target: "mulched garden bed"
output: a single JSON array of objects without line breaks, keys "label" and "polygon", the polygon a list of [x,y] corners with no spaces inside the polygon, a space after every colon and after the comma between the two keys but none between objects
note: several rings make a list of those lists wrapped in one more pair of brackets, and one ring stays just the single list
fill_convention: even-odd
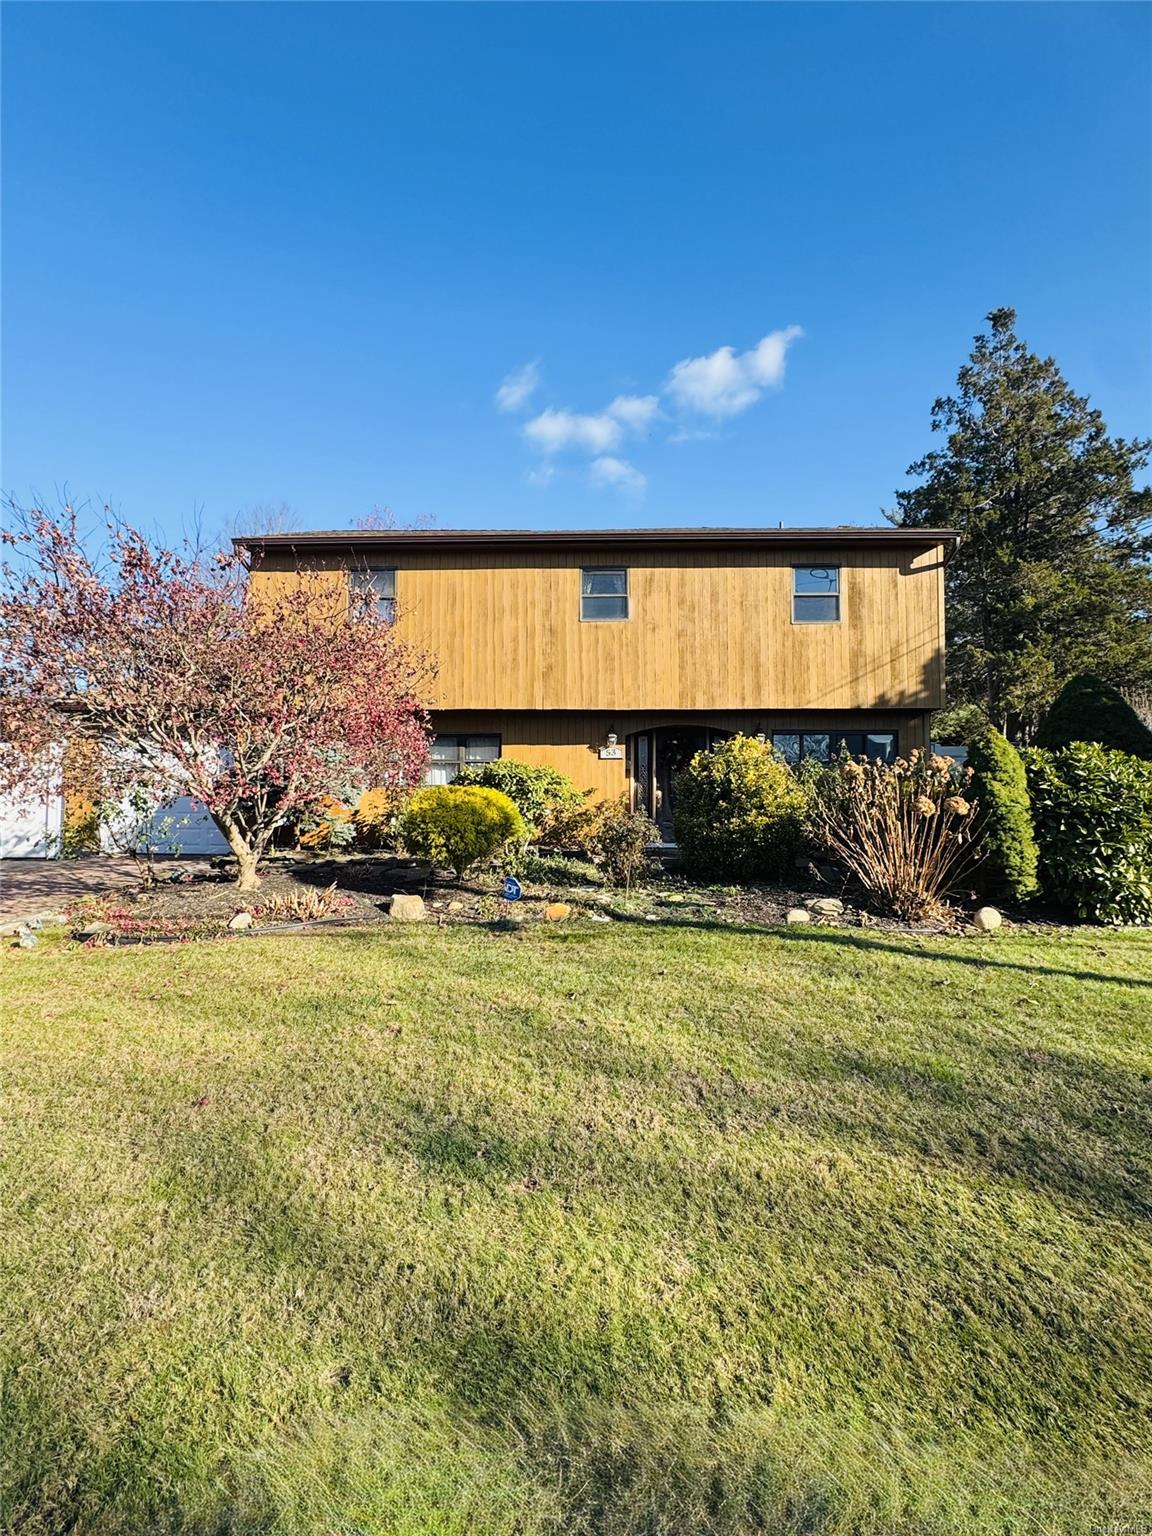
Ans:
[{"label": "mulched garden bed", "polygon": [[[548,903],[563,902],[570,910],[565,920],[736,926],[784,926],[788,912],[833,897],[843,903],[840,912],[811,912],[812,923],[916,934],[964,931],[966,915],[958,912],[949,923],[912,925],[869,911],[863,895],[810,865],[810,882],[787,886],[710,886],[694,883],[673,871],[654,867],[651,877],[628,892],[595,884],[599,877],[590,867],[556,865],[556,879],[522,879],[523,898],[514,904],[502,899],[503,874],[492,869],[456,884],[446,872],[434,876],[425,864],[387,856],[277,856],[266,863],[258,893],[240,893],[226,861],[175,870],[153,885],[78,904],[71,917],[73,932],[93,943],[162,942],[224,935],[239,912],[252,914],[248,933],[307,932],[387,921],[393,895],[414,893],[425,898],[427,922],[506,926],[543,920]],[[324,911],[311,909],[319,893],[325,893]],[[285,903],[302,904],[301,912],[285,911]]]}]

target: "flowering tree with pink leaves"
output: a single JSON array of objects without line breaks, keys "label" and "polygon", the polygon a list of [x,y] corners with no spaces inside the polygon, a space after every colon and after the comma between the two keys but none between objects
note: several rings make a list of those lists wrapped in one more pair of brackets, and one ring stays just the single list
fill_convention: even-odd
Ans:
[{"label": "flowering tree with pink leaves", "polygon": [[0,792],[37,788],[58,773],[63,744],[79,737],[99,741],[103,792],[110,801],[144,793],[160,802],[183,794],[207,808],[237,859],[239,889],[256,887],[259,864],[278,828],[341,781],[373,786],[417,783],[427,760],[429,723],[421,696],[432,675],[427,660],[398,640],[395,630],[327,573],[302,573],[303,579],[255,599],[241,558],[156,548],[138,531],[110,520],[98,542],[82,539],[76,514],[10,506],[0,593]]}]

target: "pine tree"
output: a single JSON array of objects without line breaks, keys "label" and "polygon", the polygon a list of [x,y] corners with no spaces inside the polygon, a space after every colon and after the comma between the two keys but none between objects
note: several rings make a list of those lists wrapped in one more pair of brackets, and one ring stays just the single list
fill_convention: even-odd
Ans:
[{"label": "pine tree", "polygon": [[965,537],[947,572],[950,702],[980,704],[1010,738],[1027,741],[1061,685],[1075,673],[1089,671],[1109,682],[1140,686],[1152,682],[1152,488],[1135,486],[1134,478],[1147,463],[1152,442],[1110,437],[1100,413],[1072,391],[1052,358],[1039,358],[1014,334],[1015,311],[1001,308],[988,314],[989,332],[977,337],[969,360],[959,372],[956,394],[934,402],[932,430],[947,433],[947,446],[928,453],[907,471],[923,483],[896,493],[897,507],[889,518],[904,527],[956,527]]}]

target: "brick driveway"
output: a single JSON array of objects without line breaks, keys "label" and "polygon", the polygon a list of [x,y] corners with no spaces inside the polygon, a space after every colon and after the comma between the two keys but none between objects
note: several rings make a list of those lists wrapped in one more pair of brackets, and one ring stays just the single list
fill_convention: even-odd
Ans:
[{"label": "brick driveway", "polygon": [[[0,859],[0,923],[42,912],[58,912],[82,896],[133,887],[140,880],[132,859],[107,856],[93,856],[68,859]],[[207,861],[181,860],[181,865],[195,872],[207,867]],[[157,860],[158,865],[176,862]]]}]

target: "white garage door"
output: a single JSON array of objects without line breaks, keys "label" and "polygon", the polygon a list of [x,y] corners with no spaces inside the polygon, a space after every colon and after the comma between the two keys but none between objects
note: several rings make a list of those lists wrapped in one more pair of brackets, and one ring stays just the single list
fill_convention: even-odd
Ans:
[{"label": "white garage door", "polygon": [[153,819],[151,835],[160,852],[164,843],[172,844],[181,856],[205,856],[229,853],[228,843],[208,813],[188,797],[179,797],[160,810]]},{"label": "white garage door", "polygon": [[62,828],[62,798],[58,795],[13,795],[0,797],[0,858],[44,858],[54,856],[59,852],[59,840]]},{"label": "white garage door", "polygon": [[128,842],[135,839],[141,850],[149,846],[157,856],[212,856],[229,853],[227,841],[207,812],[188,797],[178,797],[155,812],[147,826],[134,831],[128,812],[113,830],[102,829],[101,839],[105,852],[123,851]]}]

